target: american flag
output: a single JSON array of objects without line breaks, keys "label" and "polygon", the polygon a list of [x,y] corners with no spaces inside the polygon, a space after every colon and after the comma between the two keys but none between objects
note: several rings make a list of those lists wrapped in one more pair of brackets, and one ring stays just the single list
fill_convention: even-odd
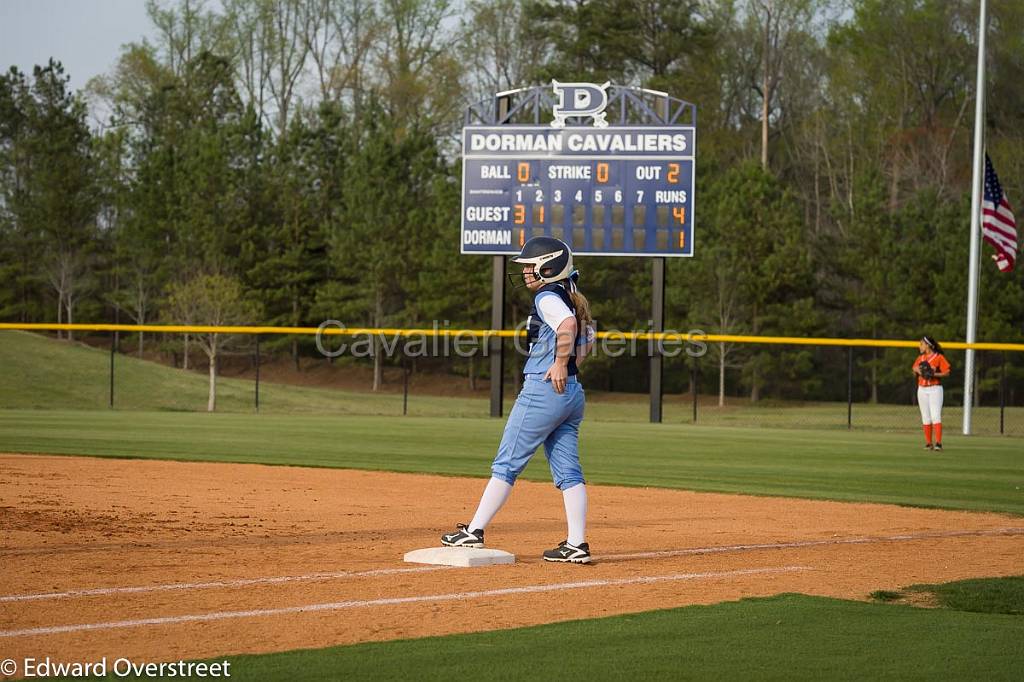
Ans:
[{"label": "american flag", "polygon": [[1004,194],[990,159],[986,153],[984,192],[982,204],[982,237],[997,251],[993,258],[1001,272],[1013,271],[1017,252],[1017,232],[1015,219],[1011,207]]}]

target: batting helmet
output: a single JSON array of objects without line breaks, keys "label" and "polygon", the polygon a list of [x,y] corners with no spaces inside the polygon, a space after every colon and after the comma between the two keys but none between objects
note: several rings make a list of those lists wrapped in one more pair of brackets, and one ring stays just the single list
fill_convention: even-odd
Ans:
[{"label": "batting helmet", "polygon": [[[525,243],[519,255],[513,258],[511,262],[523,264],[534,264],[534,276],[545,285],[567,279],[573,271],[573,261],[571,249],[565,242],[552,237],[538,236],[530,239]],[[522,273],[508,273],[515,287],[519,285],[513,277],[522,277]]]}]

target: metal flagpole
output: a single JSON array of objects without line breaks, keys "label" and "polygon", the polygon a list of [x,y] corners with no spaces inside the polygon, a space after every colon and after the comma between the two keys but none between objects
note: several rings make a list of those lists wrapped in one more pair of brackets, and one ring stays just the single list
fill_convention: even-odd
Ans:
[{"label": "metal flagpole", "polygon": [[[972,191],[972,203],[969,268],[966,340],[969,344],[976,342],[977,330],[979,274],[980,230],[980,220],[983,178],[984,141],[985,79],[985,40],[987,21],[987,0],[981,0],[980,9],[977,68]],[[975,350],[968,348],[966,352],[964,383],[963,433],[970,436],[972,411],[974,396]]]}]

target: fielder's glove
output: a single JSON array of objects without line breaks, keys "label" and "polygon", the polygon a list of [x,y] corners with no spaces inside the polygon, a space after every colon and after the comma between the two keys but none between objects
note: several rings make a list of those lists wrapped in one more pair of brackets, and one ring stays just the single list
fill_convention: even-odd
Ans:
[{"label": "fielder's glove", "polygon": [[927,361],[922,361],[919,365],[919,369],[921,377],[927,380],[934,379],[934,369]]}]

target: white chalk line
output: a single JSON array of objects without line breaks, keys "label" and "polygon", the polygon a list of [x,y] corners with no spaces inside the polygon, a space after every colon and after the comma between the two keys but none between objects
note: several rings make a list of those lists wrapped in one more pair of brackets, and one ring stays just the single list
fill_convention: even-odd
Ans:
[{"label": "white chalk line", "polygon": [[300,613],[309,613],[370,607],[400,605],[427,602],[461,601],[480,598],[615,586],[622,586],[677,581],[724,578],[762,574],[773,574],[812,570],[809,566],[785,566],[777,567],[696,573],[682,573],[658,576],[582,581],[495,589],[491,590],[365,600],[356,600],[322,603],[279,608],[229,611],[93,623],[31,628],[18,630],[0,631],[0,638],[61,634],[66,633],[161,625],[273,616]]},{"label": "white chalk line", "polygon": [[405,568],[379,569],[355,572],[326,572],[287,576],[273,576],[257,578],[202,582],[189,582],[144,586],[80,589],[57,592],[0,596],[0,602],[11,602],[69,598],[89,596],[183,590],[193,590],[242,587],[254,585],[267,585],[294,582],[320,581],[362,577],[411,573],[418,573],[452,569],[452,566],[424,566]]},{"label": "white chalk line", "polygon": [[[452,570],[451,566],[427,566],[423,567],[380,569],[357,572],[326,572],[287,576],[273,576],[257,578],[201,582],[188,582],[143,586],[79,589],[56,592],[0,596],[0,603],[122,594],[133,594],[164,591],[178,591],[243,587],[255,585],[269,585],[296,582],[312,582],[398,574],[431,572],[441,570]],[[1024,535],[1024,528],[1003,528],[999,529],[952,531],[939,531],[887,536],[829,539],[756,544],[742,544],[644,552],[600,555],[595,557],[596,561],[609,562],[648,558],[667,558],[678,556],[799,548],[836,545],[867,544],[978,536],[1009,536]]]},{"label": "white chalk line", "polygon": [[614,561],[647,558],[663,558],[679,556],[748,551],[786,549],[826,546],[872,544],[966,537],[995,536],[1017,536],[1024,535],[1024,528],[1003,528],[1001,529],[950,531],[939,531],[887,536],[877,536],[784,542],[778,543],[748,544],[680,549],[606,555],[599,558],[604,561]]}]

